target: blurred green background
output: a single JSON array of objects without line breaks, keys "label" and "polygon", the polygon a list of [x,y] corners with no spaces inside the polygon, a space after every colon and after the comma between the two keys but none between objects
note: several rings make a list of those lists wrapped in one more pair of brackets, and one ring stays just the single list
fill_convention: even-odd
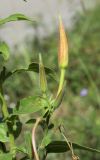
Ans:
[{"label": "blurred green background", "polygon": [[[68,139],[80,144],[95,148],[100,149],[100,5],[96,5],[93,9],[87,9],[83,7],[83,13],[76,13],[73,19],[74,24],[72,28],[66,31],[68,37],[69,45],[69,64],[68,68],[66,72],[66,76],[67,84],[65,97],[63,102],[59,109],[56,111],[52,117],[52,119],[55,125],[64,124],[66,131],[67,136],[68,134]],[[59,37],[58,35],[58,31],[52,31],[52,33],[42,38],[41,39],[38,33],[38,28],[42,23],[35,25],[35,33],[36,33],[34,37],[27,37],[22,45],[16,45],[13,50],[14,54],[12,54],[10,59],[6,65],[9,70],[16,68],[20,68],[27,67],[28,64],[33,61],[38,62],[38,55],[40,51],[43,56],[43,60],[45,65],[52,68],[57,72],[58,76],[57,78],[59,79],[59,70],[57,62],[58,42]],[[16,101],[20,98],[39,93],[38,75],[30,72],[31,73],[23,73],[23,75],[18,74],[14,77],[10,78],[5,84],[5,97],[8,101],[11,107],[13,107]],[[84,151],[76,151],[77,155],[83,160],[100,160],[100,155],[95,153],[91,153]],[[48,87],[51,93],[56,93],[58,85],[56,81],[48,79]],[[62,160],[67,159],[71,159],[67,156],[71,153],[66,153],[64,154],[60,154],[52,155],[48,156],[48,160],[52,158]],[[55,132],[56,138],[58,134],[58,130],[57,133]]]}]

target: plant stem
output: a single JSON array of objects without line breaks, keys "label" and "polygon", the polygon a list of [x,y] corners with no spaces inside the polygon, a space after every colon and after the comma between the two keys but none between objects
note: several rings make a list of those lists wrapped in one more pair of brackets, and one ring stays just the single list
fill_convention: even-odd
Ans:
[{"label": "plant stem", "polygon": [[10,151],[15,157],[15,145],[14,138],[13,134],[9,131],[9,127],[6,119],[7,119],[8,116],[9,118],[9,112],[8,111],[6,102],[4,98],[3,94],[0,93],[0,97],[2,101],[2,113],[4,117],[4,118],[6,121],[7,129],[9,134],[10,146]]},{"label": "plant stem", "polygon": [[2,94],[0,92],[0,97],[2,101],[2,112],[5,120],[9,115],[6,104],[5,100]]},{"label": "plant stem", "polygon": [[36,146],[36,142],[35,138],[36,140],[35,133],[38,125],[41,120],[41,118],[37,118],[37,119],[32,131],[32,141],[33,149],[35,157],[36,160],[40,160],[37,152]]}]

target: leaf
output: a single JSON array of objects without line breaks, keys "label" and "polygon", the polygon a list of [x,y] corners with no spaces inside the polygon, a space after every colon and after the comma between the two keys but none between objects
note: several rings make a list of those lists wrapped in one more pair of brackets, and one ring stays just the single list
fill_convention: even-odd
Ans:
[{"label": "leaf", "polygon": [[[52,69],[45,66],[44,65],[45,73],[51,77],[52,78],[56,80],[57,80],[56,76],[56,72]],[[33,71],[39,73],[39,64],[34,62],[30,64],[28,68],[29,71]]]},{"label": "leaf", "polygon": [[25,136],[24,134],[25,138],[25,146],[27,153],[31,160],[32,156],[32,146],[31,137],[31,133],[29,132],[25,132]]},{"label": "leaf", "polygon": [[47,136],[46,134],[42,140],[41,147],[43,148],[49,144],[51,142],[52,138],[51,139],[52,134],[49,132],[48,134],[47,132]]},{"label": "leaf", "polygon": [[19,117],[16,115],[11,115],[7,118],[8,124],[7,122],[9,129],[10,133],[12,133],[14,135],[15,139],[20,135],[22,128],[22,123],[20,121]]},{"label": "leaf", "polygon": [[2,25],[9,22],[14,21],[18,21],[22,20],[33,21],[31,19],[24,15],[19,13],[15,13],[17,14],[13,14],[7,17],[8,18],[0,19],[0,25]]},{"label": "leaf", "polygon": [[[49,153],[60,153],[69,151],[69,149],[68,144],[64,141],[54,141],[50,143],[44,148],[46,148],[46,152]],[[74,149],[76,149],[87,150],[87,151],[100,153],[100,151],[96,149],[91,148],[77,144],[76,143],[72,143]]]},{"label": "leaf", "polygon": [[26,154],[26,156],[30,157],[31,160],[32,156],[32,146],[31,137],[31,133],[27,131],[26,133],[25,131],[24,138],[24,143],[16,148],[18,152],[22,152],[22,153]]},{"label": "leaf", "polygon": [[0,154],[0,160],[12,160],[12,156],[9,152],[8,154]]},{"label": "leaf", "polygon": [[28,119],[30,120],[26,121],[26,124],[32,124],[36,122],[36,119]]},{"label": "leaf", "polygon": [[9,56],[9,51],[10,53],[8,45],[4,42],[0,42],[0,54],[2,54],[2,55],[4,59],[4,60],[8,60]]},{"label": "leaf", "polygon": [[[39,64],[34,62],[30,64],[28,68],[24,68],[15,70],[11,72],[12,71],[6,71],[8,70],[4,67],[0,75],[0,80],[2,83],[8,78],[17,73],[20,73],[30,71],[34,72],[39,73]],[[44,67],[45,69],[46,74],[52,78],[57,81],[56,74],[54,70],[47,67]]]},{"label": "leaf", "polygon": [[3,68],[0,74],[0,84],[2,84],[6,79],[12,75],[12,72],[7,71],[6,67],[3,67]]},{"label": "leaf", "polygon": [[9,140],[9,138],[7,136],[7,132],[6,127],[4,123],[0,123],[0,142],[8,142]]},{"label": "leaf", "polygon": [[22,114],[27,114],[36,112],[44,108],[45,107],[46,107],[44,103],[44,100],[41,98],[37,96],[33,97],[35,96],[31,97],[31,96],[27,98],[23,98],[22,101],[21,99],[17,107],[13,110],[13,114],[17,115]]},{"label": "leaf", "polygon": [[20,146],[16,147],[16,150],[19,152],[21,152],[27,155],[27,149],[25,148],[25,144],[21,144]]}]

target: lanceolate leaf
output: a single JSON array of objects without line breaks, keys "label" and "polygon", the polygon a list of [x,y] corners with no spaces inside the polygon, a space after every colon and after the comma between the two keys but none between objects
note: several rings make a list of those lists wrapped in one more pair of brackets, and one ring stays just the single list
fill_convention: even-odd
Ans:
[{"label": "lanceolate leaf", "polygon": [[1,53],[5,61],[6,60],[9,58],[9,49],[8,45],[4,42],[1,42],[0,45],[0,55]]},{"label": "lanceolate leaf", "polygon": [[[44,65],[45,73],[51,77],[56,80],[56,72],[52,69],[45,66]],[[39,64],[34,62],[30,64],[28,68],[29,71],[33,71],[39,73]]]},{"label": "lanceolate leaf", "polygon": [[5,153],[7,154],[0,154],[0,160],[12,160],[12,155],[9,153]]},{"label": "lanceolate leaf", "polygon": [[[47,153],[60,153],[69,151],[69,147],[65,141],[54,141],[50,143],[46,146],[46,149]],[[98,150],[84,146],[74,143],[72,143],[74,149],[85,150],[92,152],[95,152],[100,153],[100,150]]]},{"label": "lanceolate leaf", "polygon": [[2,25],[8,22],[15,21],[25,20],[32,21],[31,19],[24,15],[19,13],[15,14],[13,14],[7,17],[8,18],[0,19],[0,25]]},{"label": "lanceolate leaf", "polygon": [[[24,69],[26,68],[22,69],[19,69],[12,72],[12,74],[19,73],[27,71],[32,71],[38,73],[39,73],[39,64],[35,62],[31,63],[28,67],[29,68]],[[55,77],[56,79],[56,74],[54,70],[50,68],[44,66],[44,67],[46,74],[50,76],[51,77]]]},{"label": "lanceolate leaf", "polygon": [[[39,73],[39,64],[34,62],[30,64],[28,68],[24,68],[15,70],[11,72],[12,71],[8,72],[6,68],[4,67],[0,74],[0,82],[2,82],[2,83],[8,78],[12,76],[13,74],[25,72],[29,71]],[[46,74],[52,78],[56,80],[56,74],[54,70],[47,67],[44,67]]]},{"label": "lanceolate leaf", "polygon": [[21,99],[18,105],[16,107],[13,112],[13,114],[17,115],[22,114],[28,114],[36,112],[44,108],[45,106],[46,108],[45,102],[44,104],[44,100],[39,97],[35,96],[36,97],[32,96],[34,97],[23,98],[22,101]]}]

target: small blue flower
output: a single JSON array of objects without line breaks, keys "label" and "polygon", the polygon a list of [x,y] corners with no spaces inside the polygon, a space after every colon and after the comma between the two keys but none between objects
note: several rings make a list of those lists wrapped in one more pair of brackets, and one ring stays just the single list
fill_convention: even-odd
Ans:
[{"label": "small blue flower", "polygon": [[80,96],[83,96],[81,97],[86,96],[87,96],[88,92],[88,89],[87,88],[83,88],[80,92]]}]

